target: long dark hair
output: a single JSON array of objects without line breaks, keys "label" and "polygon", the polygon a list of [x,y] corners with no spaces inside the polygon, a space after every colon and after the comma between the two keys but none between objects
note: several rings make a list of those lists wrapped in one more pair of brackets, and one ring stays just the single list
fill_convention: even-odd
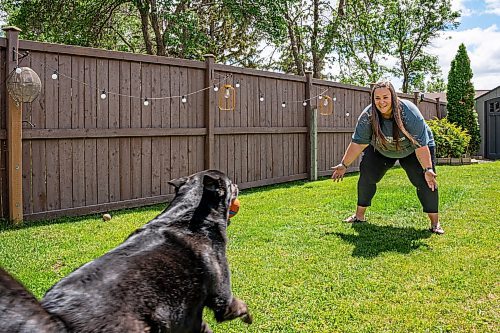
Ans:
[{"label": "long dark hair", "polygon": [[373,85],[371,92],[371,108],[372,112],[371,123],[375,140],[381,144],[384,149],[387,149],[387,139],[381,130],[380,117],[381,117],[380,112],[377,108],[375,102],[375,90],[379,88],[386,88],[390,90],[394,122],[393,120],[393,139],[396,145],[396,149],[400,149],[399,134],[399,129],[415,146],[420,146],[410,133],[405,129],[402,119],[402,103],[399,99],[395,90],[391,82],[387,81],[381,81]]}]

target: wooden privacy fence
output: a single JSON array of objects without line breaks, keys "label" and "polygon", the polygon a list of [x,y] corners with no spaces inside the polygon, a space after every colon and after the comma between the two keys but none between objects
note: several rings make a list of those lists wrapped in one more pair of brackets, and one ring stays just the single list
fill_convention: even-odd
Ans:
[{"label": "wooden privacy fence", "polygon": [[[7,141],[9,121],[8,112],[14,112],[5,84],[0,85],[0,217],[10,218],[16,202],[8,197],[22,194],[22,217],[30,220],[85,214],[168,201],[174,190],[166,181],[209,168],[223,170],[242,188],[246,188],[303,179],[310,179],[330,174],[330,167],[339,162],[352,134],[357,118],[370,99],[369,89],[304,77],[239,68],[214,63],[213,57],[207,57],[205,62],[199,62],[26,41],[17,41],[17,32],[7,31],[7,39],[0,39],[0,80],[4,83],[15,62],[15,56],[29,51],[29,55],[19,60],[19,66],[31,67],[42,79],[42,93],[34,102],[22,104],[21,186],[9,189],[9,176],[15,175],[15,163],[10,163]],[[238,83],[235,111],[218,111],[217,93],[210,87],[228,75],[226,81],[234,86]],[[416,94],[400,96],[415,101],[426,118],[440,115],[440,102],[427,99],[420,101]],[[333,115],[323,116],[316,113],[317,98],[312,98],[322,93],[335,98]],[[156,100],[152,97],[183,96],[187,98],[184,104],[180,98]],[[101,88],[109,92],[106,99],[100,99]],[[150,97],[150,104],[146,106],[142,100]],[[303,107],[303,101],[310,98],[311,103]],[[55,70],[59,79],[50,78]],[[357,171],[358,161],[350,168]],[[17,42],[16,53],[11,49]]]}]

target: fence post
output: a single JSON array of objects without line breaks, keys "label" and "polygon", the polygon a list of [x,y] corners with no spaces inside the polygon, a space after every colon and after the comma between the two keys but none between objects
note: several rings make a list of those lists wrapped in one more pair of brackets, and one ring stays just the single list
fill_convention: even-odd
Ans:
[{"label": "fence post", "polygon": [[417,107],[419,103],[419,99],[420,93],[418,91],[414,91],[414,103]]},{"label": "fence post", "polygon": [[[22,103],[18,103],[6,92],[7,101],[6,105],[7,151],[8,158],[7,159],[8,195],[9,219],[15,224],[21,223],[23,218],[22,175]],[[18,64],[18,55],[19,35],[20,29],[12,26],[3,27],[7,40],[5,76],[7,80],[9,75],[15,70]]]},{"label": "fence post", "polygon": [[317,108],[311,105],[311,100],[313,87],[312,80],[312,71],[306,71],[305,73],[306,77],[305,98],[308,102],[306,106],[306,121],[308,134],[307,137],[307,164],[308,180],[317,180],[318,176],[317,157],[317,143],[318,139],[317,134]]},{"label": "fence post", "polygon": [[441,119],[442,118],[440,104],[440,99],[438,96],[436,99],[436,115],[438,119]]},{"label": "fence post", "polygon": [[205,77],[205,86],[210,88],[205,90],[204,107],[205,107],[204,114],[205,125],[207,132],[205,137],[204,166],[205,169],[214,169],[215,167],[214,151],[215,141],[214,131],[215,121],[214,117],[213,112],[215,105],[215,98],[212,87],[215,74],[214,73],[214,62],[215,62],[213,53],[204,55],[205,59],[206,68]]}]

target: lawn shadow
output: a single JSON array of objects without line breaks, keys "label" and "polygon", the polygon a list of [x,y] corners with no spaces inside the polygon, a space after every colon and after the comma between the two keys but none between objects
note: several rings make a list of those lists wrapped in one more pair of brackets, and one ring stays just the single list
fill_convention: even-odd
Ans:
[{"label": "lawn shadow", "polygon": [[330,235],[335,235],[345,241],[354,245],[355,247],[353,251],[352,256],[356,257],[373,258],[384,252],[395,252],[407,254],[414,250],[418,249],[422,247],[429,248],[429,246],[421,240],[431,237],[432,233],[426,229],[418,229],[410,227],[381,226],[369,223],[355,223],[351,226],[358,234],[348,234],[336,232],[330,232],[325,234]]}]

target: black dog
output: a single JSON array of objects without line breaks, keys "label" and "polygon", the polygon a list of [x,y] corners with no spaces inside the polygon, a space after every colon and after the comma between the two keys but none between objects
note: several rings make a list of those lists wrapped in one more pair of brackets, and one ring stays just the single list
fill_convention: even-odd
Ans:
[{"label": "black dog", "polygon": [[[213,310],[216,320],[220,322],[239,317],[249,325],[252,320],[245,303],[232,295],[229,270],[225,254],[226,244],[226,230],[230,202],[237,196],[237,187],[222,172],[209,170],[169,182],[176,188],[176,195],[167,209],[154,219],[133,233],[121,245],[75,271],[52,287],[43,298],[40,307],[34,299],[24,288],[4,274],[0,281],[0,332],[36,332],[136,332],[207,333],[212,331],[202,320],[202,312],[205,306]],[[12,299],[23,296],[25,299],[21,317],[16,317],[4,307],[16,301]],[[14,321],[22,322],[25,317],[24,326],[13,326]],[[27,323],[29,317],[35,323],[31,330]],[[44,325],[37,329],[39,321]]]}]

